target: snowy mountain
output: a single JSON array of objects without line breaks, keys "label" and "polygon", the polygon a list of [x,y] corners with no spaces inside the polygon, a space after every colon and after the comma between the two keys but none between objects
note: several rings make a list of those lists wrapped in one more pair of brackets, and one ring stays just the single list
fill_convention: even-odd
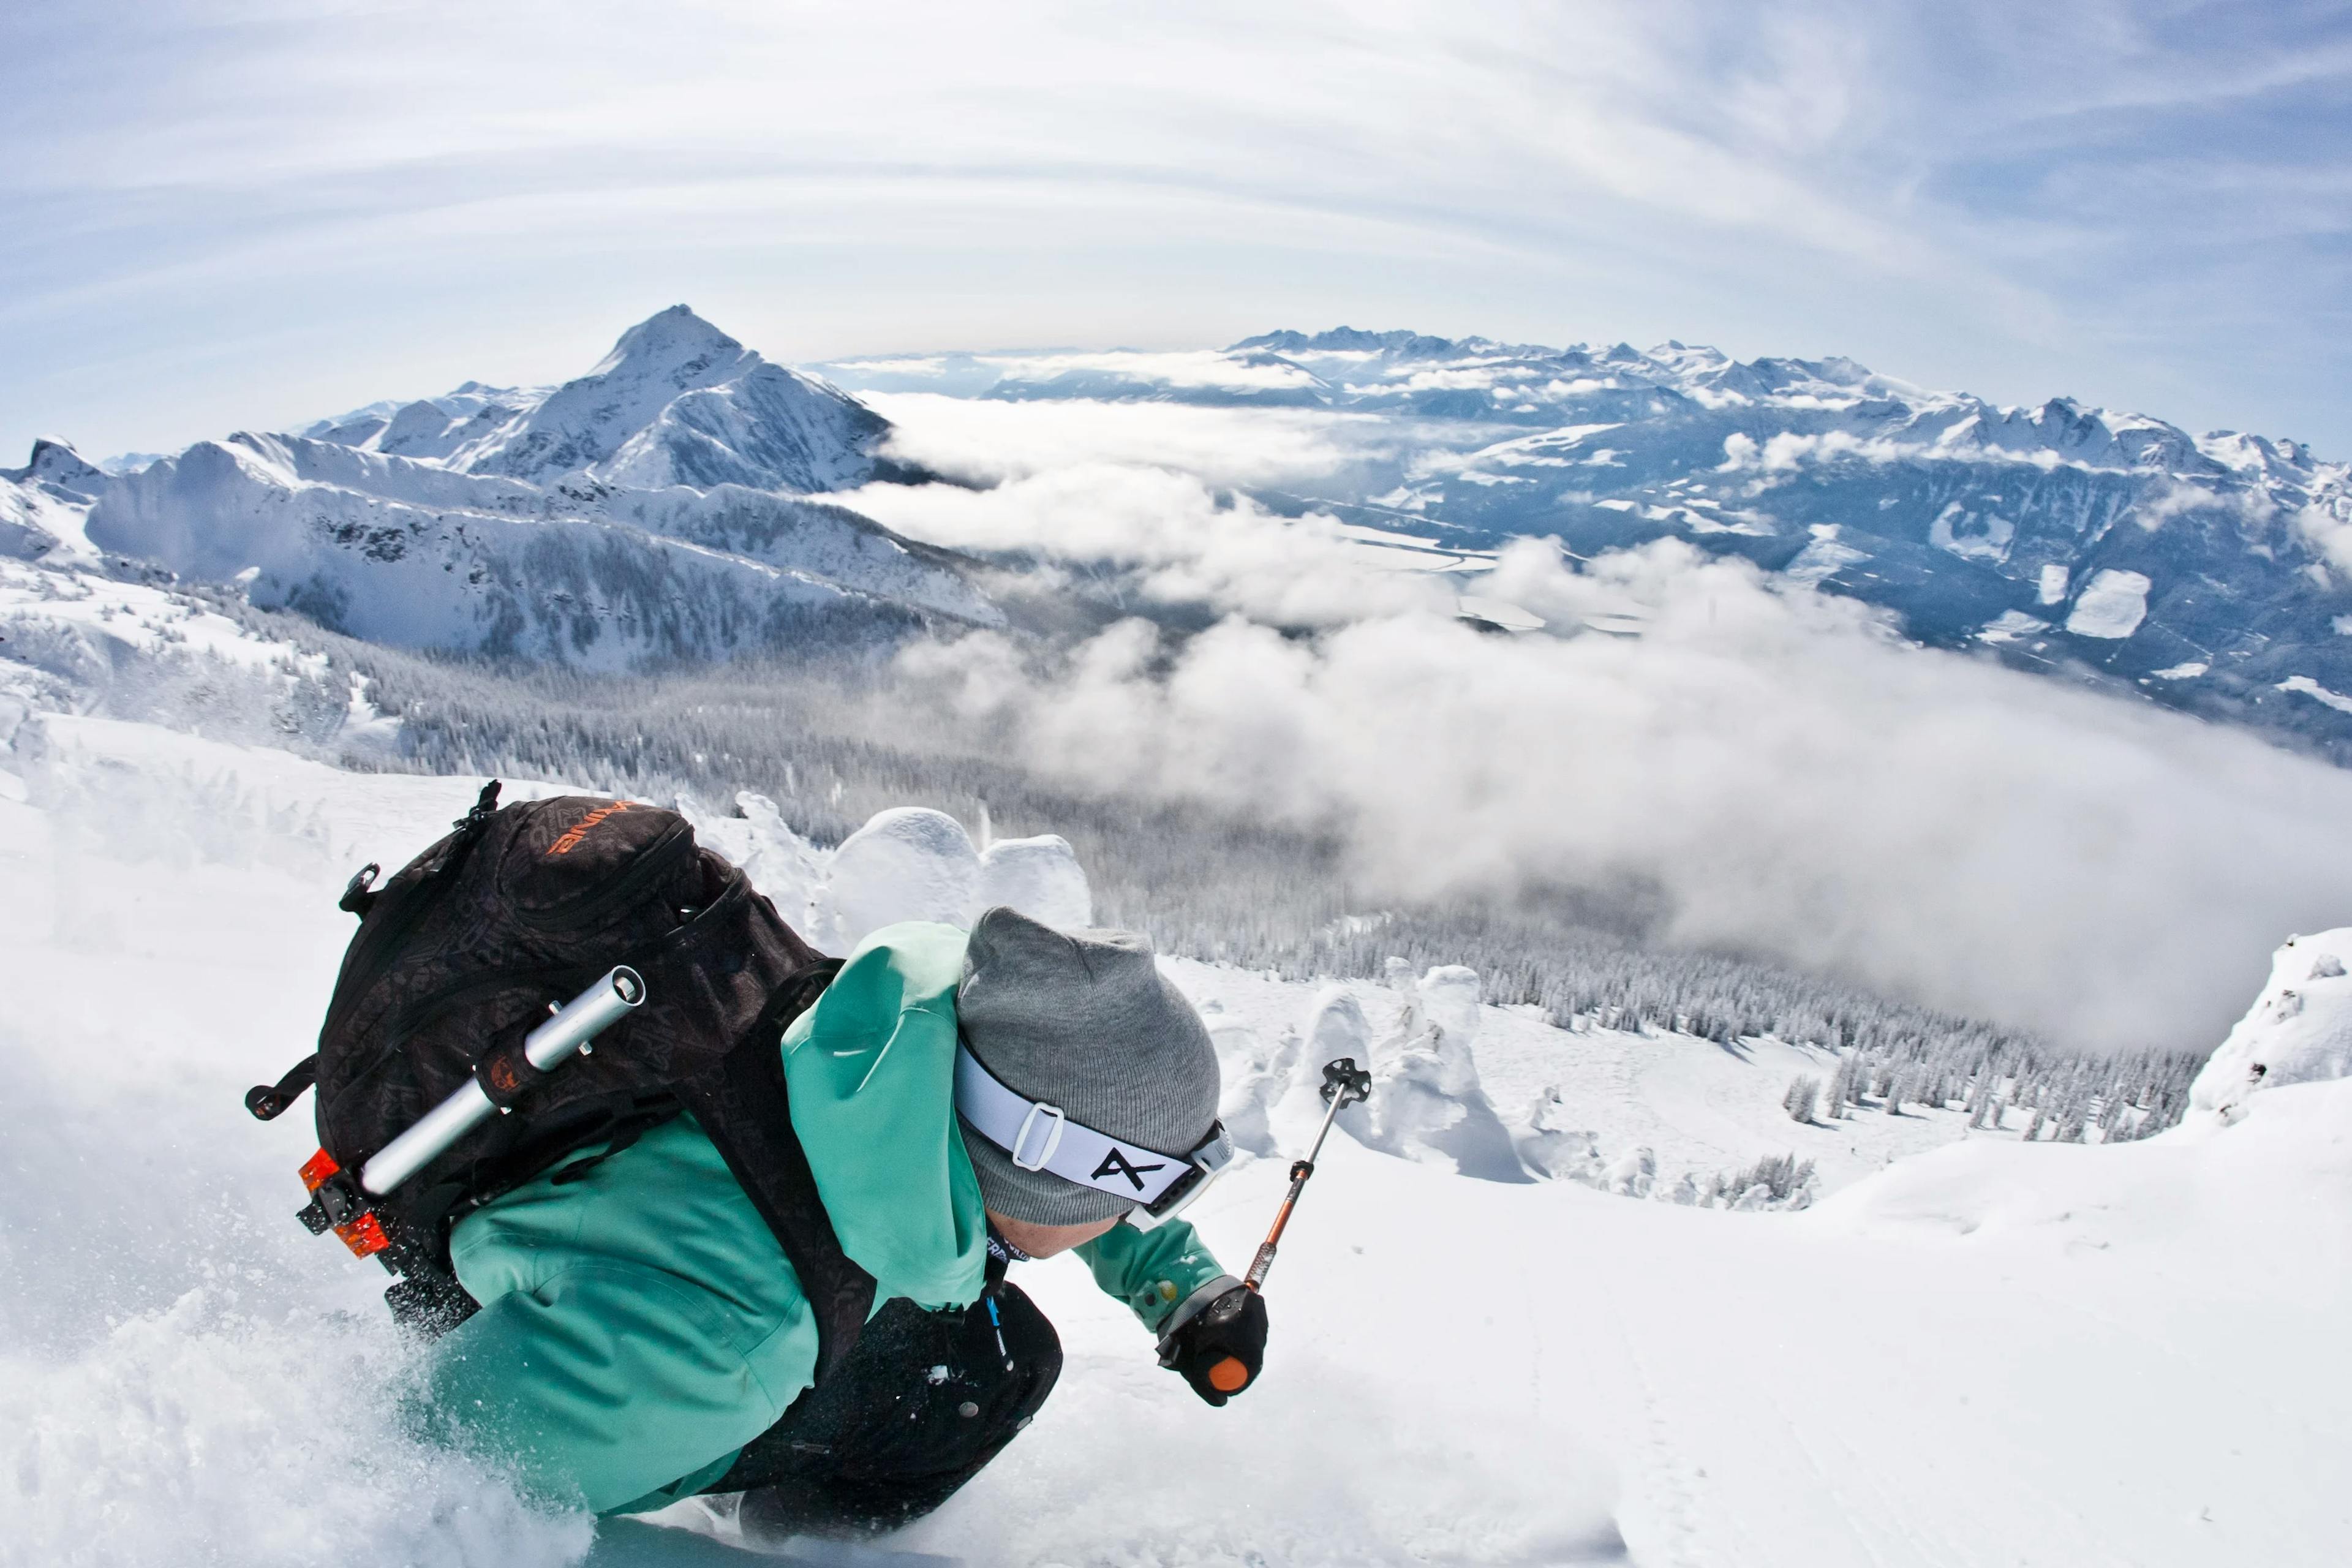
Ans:
[{"label": "snowy mountain", "polygon": [[909,356],[824,364],[822,379],[772,363],[681,305],[640,321],[590,374],[553,388],[466,384],[436,399],[373,404],[293,435],[235,435],[111,477],[49,441],[24,469],[0,470],[0,552],[26,561],[139,557],[380,640],[614,664],[653,655],[706,658],[791,639],[809,614],[995,624],[1002,616],[963,562],[813,497],[936,477],[907,460],[890,421],[844,390],[924,391],[1002,403],[1183,404],[1325,422],[1337,455],[1319,477],[1247,488],[1276,515],[1336,514],[1361,546],[1423,568],[1474,572],[1507,540],[1552,536],[1578,558],[1668,538],[1896,613],[1910,637],[2294,738],[2352,763],[2352,470],[2292,442],[2224,431],[2198,438],[2163,421],[2055,400],[2027,409],[1920,389],[1843,359],[1737,361],[1706,347],[1549,347],[1391,331],[1269,332],[1217,351]]},{"label": "snowy mountain", "polygon": [[0,557],[29,561],[49,559],[61,563],[88,554],[81,523],[93,500],[110,481],[108,476],[79,456],[68,443],[46,438],[35,442],[28,464],[20,469],[0,468]]},{"label": "snowy mountain", "polygon": [[0,470],[0,552],[57,564],[102,552],[154,563],[193,581],[241,584],[256,605],[293,609],[352,636],[394,644],[515,655],[614,668],[649,657],[716,658],[865,627],[904,627],[929,618],[992,625],[1002,617],[955,555],[913,542],[841,506],[801,498],[874,479],[887,422],[843,393],[769,363],[679,306],[633,327],[593,373],[548,393],[467,384],[443,399],[356,411],[306,436],[239,433],[110,477],[59,443],[40,443],[25,470]]},{"label": "snowy mountain", "polygon": [[374,404],[310,426],[304,434],[319,440],[438,463],[461,472],[501,476],[547,485],[564,480],[639,489],[731,486],[802,494],[850,489],[890,469],[873,454],[890,428],[887,421],[832,385],[768,362],[680,303],[630,328],[590,374],[553,388],[499,388],[470,381],[439,398]]},{"label": "snowy mountain", "polygon": [[2198,437],[2163,421],[2052,399],[2036,408],[2002,407],[1969,395],[1927,392],[1842,359],[1738,361],[1707,347],[1550,347],[1347,330],[1268,332],[1214,353],[957,355],[846,362],[816,368],[850,388],[1023,401],[1076,399],[1328,411],[1350,430],[1347,461],[1299,493],[1257,493],[1278,510],[1329,510],[1351,524],[1449,549],[1490,549],[1516,536],[1556,537],[1580,557],[1669,537],[1897,612],[1910,636],[1932,645],[1989,648],[2016,665],[2084,678],[2174,706],[2301,736],[2352,761],[2352,467],[2320,461],[2300,443],[2226,431]]},{"label": "snowy mountain", "polygon": [[808,616],[885,607],[986,621],[992,611],[945,553],[910,543],[849,510],[757,491],[539,487],[300,437],[242,436],[199,445],[110,484],[89,513],[88,536],[100,549],[157,561],[197,581],[242,582],[257,605],[292,608],[351,635],[400,645],[476,649],[610,666],[655,653],[710,657],[785,642]]}]

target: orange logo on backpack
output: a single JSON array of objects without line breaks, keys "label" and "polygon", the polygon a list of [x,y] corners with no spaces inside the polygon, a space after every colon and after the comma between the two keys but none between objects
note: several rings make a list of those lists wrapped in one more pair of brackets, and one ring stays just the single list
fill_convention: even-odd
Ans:
[{"label": "orange logo on backpack", "polygon": [[610,816],[630,809],[629,802],[616,801],[590,814],[579,823],[554,841],[547,852],[550,857],[568,854],[583,841],[588,833]]}]

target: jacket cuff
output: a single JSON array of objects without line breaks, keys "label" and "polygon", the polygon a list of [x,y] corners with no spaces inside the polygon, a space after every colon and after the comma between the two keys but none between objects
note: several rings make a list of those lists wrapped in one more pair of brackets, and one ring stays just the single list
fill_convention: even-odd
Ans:
[{"label": "jacket cuff", "polygon": [[1223,1274],[1199,1287],[1183,1300],[1161,1324],[1157,1342],[1158,1348],[1163,1351],[1183,1325],[1212,1303],[1232,1289],[1243,1288],[1243,1281],[1228,1274]]}]

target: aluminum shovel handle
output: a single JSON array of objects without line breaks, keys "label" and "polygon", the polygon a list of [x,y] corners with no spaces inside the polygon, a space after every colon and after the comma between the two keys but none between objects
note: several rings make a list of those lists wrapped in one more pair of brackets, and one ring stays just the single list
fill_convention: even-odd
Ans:
[{"label": "aluminum shovel handle", "polygon": [[[360,1184],[367,1193],[380,1196],[395,1190],[493,1112],[495,1106],[476,1079],[470,1078],[412,1126],[390,1142],[362,1166]],[[646,989],[641,976],[632,967],[618,966],[572,999],[530,1033],[523,1044],[524,1058],[537,1069],[551,1070],[644,1002]]]}]

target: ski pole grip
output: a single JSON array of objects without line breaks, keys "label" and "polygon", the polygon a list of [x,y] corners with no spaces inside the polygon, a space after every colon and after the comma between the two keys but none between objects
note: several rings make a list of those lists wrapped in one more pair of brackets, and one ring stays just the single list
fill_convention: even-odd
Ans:
[{"label": "ski pole grip", "polygon": [[1277,1244],[1268,1239],[1257,1251],[1244,1280],[1244,1287],[1254,1291],[1261,1291],[1263,1282],[1276,1258]]},{"label": "ski pole grip", "polygon": [[1247,1365],[1237,1357],[1227,1356],[1210,1368],[1206,1379],[1213,1389],[1227,1394],[1238,1392],[1251,1381]]}]

